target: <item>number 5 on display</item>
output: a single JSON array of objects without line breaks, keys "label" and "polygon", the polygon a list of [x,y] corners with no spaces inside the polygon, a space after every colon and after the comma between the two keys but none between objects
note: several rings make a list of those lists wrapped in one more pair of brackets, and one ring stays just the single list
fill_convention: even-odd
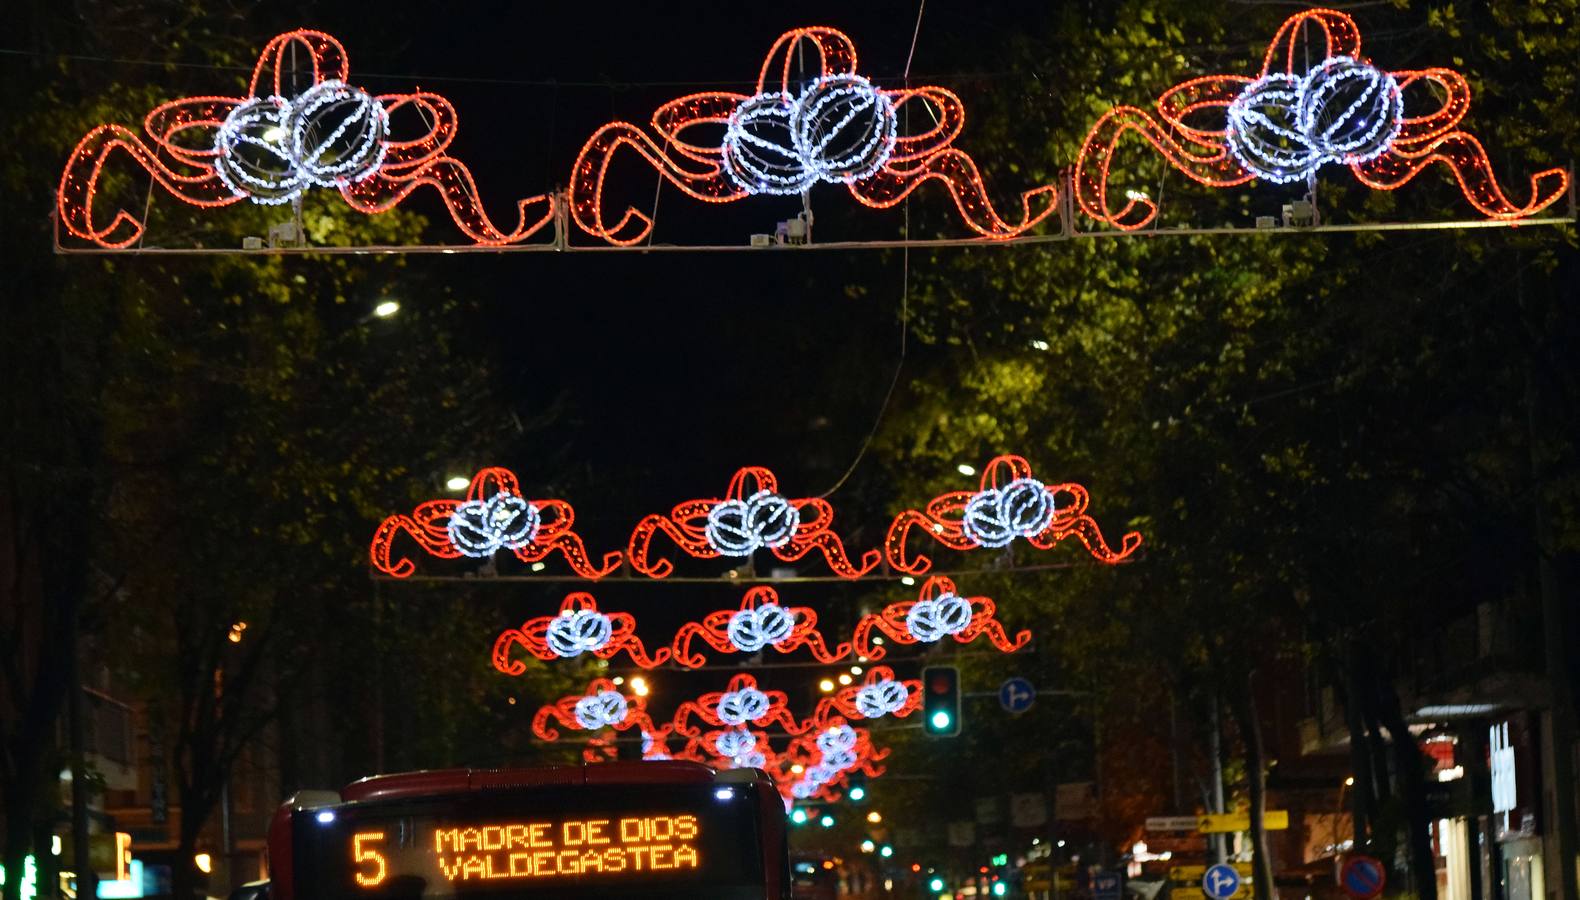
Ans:
[{"label": "number 5 on display", "polygon": [[371,863],[373,867],[372,872],[356,871],[355,876],[356,883],[363,887],[373,887],[383,882],[387,874],[386,859],[375,849],[364,847],[365,842],[383,841],[385,836],[383,832],[364,832],[353,835],[353,859],[356,864]]}]

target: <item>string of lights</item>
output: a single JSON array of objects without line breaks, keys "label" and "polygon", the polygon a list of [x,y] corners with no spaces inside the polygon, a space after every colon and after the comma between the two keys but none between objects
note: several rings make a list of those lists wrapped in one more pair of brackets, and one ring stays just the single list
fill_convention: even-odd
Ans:
[{"label": "string of lights", "polygon": [[[1057,185],[1041,186],[1022,193],[1022,218],[1008,223],[992,208],[975,161],[951,145],[964,128],[964,106],[956,94],[939,87],[883,90],[858,73],[855,42],[837,29],[814,26],[787,31],[769,48],[752,95],[714,90],[689,94],[658,107],[649,125],[664,141],[663,147],[637,125],[617,120],[602,127],[584,144],[573,165],[568,199],[574,222],[585,232],[616,246],[635,246],[650,237],[652,217],[629,205],[611,224],[604,214],[604,186],[614,153],[622,147],[631,148],[668,182],[695,199],[715,204],[758,195],[803,194],[818,183],[843,184],[860,203],[877,209],[895,206],[924,182],[938,181],[947,188],[965,225],[987,239],[1009,238],[1029,230],[1057,209]],[[928,106],[934,126],[916,134],[900,134],[901,109],[908,102]],[[804,85],[791,76],[798,51],[808,48],[817,61]],[[701,132],[715,134],[711,140],[693,136]]]},{"label": "string of lights", "polygon": [[[63,170],[57,196],[57,220],[72,235],[106,249],[124,249],[141,241],[145,223],[125,209],[116,209],[106,220],[95,204],[106,164],[125,155],[169,194],[196,207],[223,207],[244,200],[263,205],[289,204],[314,185],[336,189],[353,209],[372,214],[392,210],[420,186],[435,187],[456,225],[474,242],[488,246],[524,242],[554,218],[554,197],[544,194],[518,202],[519,223],[508,233],[495,226],[486,213],[468,167],[445,154],[459,123],[453,106],[440,95],[423,92],[375,96],[348,83],[349,65],[343,46],[327,33],[301,29],[277,36],[266,45],[252,71],[245,97],[197,96],[160,104],[145,117],[142,134],[115,123],[92,128],[73,149]],[[283,76],[298,49],[304,52],[312,83],[300,93],[291,93]],[[420,113],[421,124],[412,137],[396,138],[393,117],[402,110]]]},{"label": "string of lights", "polygon": [[[902,645],[934,644],[949,636],[962,645],[984,636],[1002,653],[1014,653],[1029,644],[1032,633],[1022,630],[1011,640],[996,618],[996,604],[986,597],[961,597],[952,579],[934,575],[921,586],[916,599],[893,604],[858,619],[851,641],[830,645],[819,629],[817,613],[809,607],[783,605],[773,587],[759,585],[746,591],[738,607],[718,610],[679,626],[669,646],[649,655],[635,634],[636,622],[632,614],[600,612],[593,596],[580,591],[567,595],[556,615],[531,619],[519,628],[508,628],[497,637],[490,652],[493,666],[504,675],[522,675],[527,665],[516,655],[518,649],[541,660],[569,659],[588,654],[606,661],[624,650],[639,669],[651,670],[671,660],[682,669],[701,669],[708,659],[695,644],[698,640],[720,654],[754,655],[769,649],[787,655],[805,647],[818,664],[828,665],[853,655],[862,662],[885,658],[884,636]],[[755,686],[742,683],[743,697],[756,697]]]},{"label": "string of lights", "polygon": [[[1126,534],[1118,551],[1110,549],[1086,510],[1090,498],[1085,488],[1075,484],[1045,485],[1031,478],[1029,463],[1017,456],[1000,456],[986,466],[980,492],[953,492],[932,500],[925,511],[905,510],[889,526],[885,550],[869,549],[853,563],[840,537],[832,531],[833,505],[822,498],[789,498],[780,493],[777,477],[765,467],[746,467],[736,471],[722,497],[693,499],[678,504],[667,514],[647,514],[633,529],[623,558],[633,572],[651,579],[667,579],[675,564],[653,553],[653,538],[661,532],[686,554],[698,560],[729,558],[748,561],[757,551],[767,551],[782,562],[794,563],[817,551],[839,581],[871,576],[885,560],[903,579],[929,570],[932,561],[926,556],[909,557],[906,545],[911,529],[918,527],[951,549],[1002,548],[1019,536],[1038,549],[1049,549],[1069,537],[1076,537],[1100,563],[1120,563],[1140,546],[1140,534]],[[397,554],[396,538],[406,534],[430,555],[443,559],[491,559],[502,550],[535,567],[552,553],[562,554],[578,579],[601,580],[616,571],[623,557],[618,550],[604,554],[602,566],[592,563],[581,537],[573,530],[574,510],[563,500],[529,500],[522,496],[516,476],[506,468],[488,467],[472,477],[464,500],[436,499],[417,505],[412,514],[387,516],[376,530],[369,552],[374,570],[400,580],[417,572],[413,560]],[[736,576],[737,583],[758,580]]]},{"label": "string of lights", "polygon": [[[1157,218],[1157,203],[1138,191],[1126,191],[1124,204],[1114,208],[1109,186],[1121,140],[1132,132],[1151,145],[1168,164],[1204,186],[1224,188],[1260,179],[1278,185],[1311,180],[1326,163],[1347,166],[1361,183],[1379,191],[1401,188],[1436,162],[1448,167],[1468,202],[1484,216],[1498,220],[1525,220],[1554,203],[1567,192],[1571,177],[1561,168],[1546,169],[1530,176],[1530,199],[1522,204],[1510,199],[1497,181],[1485,149],[1475,137],[1456,128],[1469,110],[1471,94],[1467,78],[1453,69],[1435,68],[1387,72],[1362,56],[1360,29],[1349,14],[1319,7],[1289,16],[1268,45],[1259,76],[1215,75],[1191,79],[1165,91],[1155,102],[1161,123],[1140,107],[1120,106],[1104,114],[1086,136],[1073,175],[1076,200],[1084,214],[1121,230],[1141,230]],[[1303,72],[1297,62],[1308,25],[1320,35],[1318,63]],[[1429,105],[1426,112],[1410,113],[1415,96]],[[1207,119],[1221,114],[1221,124],[1208,128]]]}]

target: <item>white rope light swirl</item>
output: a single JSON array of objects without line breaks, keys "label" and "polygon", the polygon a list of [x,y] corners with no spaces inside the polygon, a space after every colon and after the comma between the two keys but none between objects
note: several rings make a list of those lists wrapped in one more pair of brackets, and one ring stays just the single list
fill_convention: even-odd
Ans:
[{"label": "white rope light swirl", "polygon": [[745,687],[740,690],[722,693],[717,708],[717,715],[720,721],[729,726],[740,726],[748,722],[756,722],[769,712],[770,702],[766,693],[753,687]]},{"label": "white rope light swirl", "polygon": [[1306,179],[1325,163],[1353,164],[1369,161],[1390,150],[1403,121],[1403,97],[1395,76],[1346,55],[1328,58],[1301,77],[1280,73],[1269,74],[1248,85],[1228,106],[1228,146],[1242,167],[1273,183],[1288,183]]},{"label": "white rope light swirl", "polygon": [[562,658],[574,657],[587,652],[595,652],[604,648],[611,641],[613,628],[611,619],[606,615],[595,610],[583,609],[563,611],[549,623],[545,638],[549,649]]},{"label": "white rope light swirl", "polygon": [[371,177],[384,162],[389,132],[388,111],[378,99],[337,79],[321,81],[292,100],[277,96],[251,99],[234,107],[217,130],[213,149],[216,174],[231,192],[259,204],[276,205],[292,201],[311,185],[334,187]]},{"label": "white rope light swirl", "polygon": [[615,691],[603,691],[580,698],[574,706],[574,717],[580,727],[587,730],[596,730],[603,727],[615,725],[624,721],[629,711],[628,702],[623,695]]},{"label": "white rope light swirl", "polygon": [[987,488],[976,493],[967,503],[962,522],[964,533],[985,549],[1004,547],[1018,537],[1029,537],[1046,530],[1056,512],[1053,495],[1042,482],[1031,478],[1018,478],[999,488]]},{"label": "white rope light swirl", "polygon": [[874,719],[897,712],[905,706],[909,699],[909,689],[900,681],[893,679],[885,679],[860,687],[855,694],[854,705],[863,718]]},{"label": "white rope light swirl", "polygon": [[780,643],[790,636],[795,625],[793,615],[775,603],[765,603],[754,608],[738,610],[731,615],[726,627],[726,635],[733,646],[739,651],[745,653],[754,653],[769,645]]},{"label": "white rope light swirl", "polygon": [[906,618],[906,629],[918,642],[933,643],[947,636],[958,634],[969,626],[973,615],[970,603],[956,594],[946,593],[933,598],[926,598],[916,601],[908,612]]},{"label": "white rope light swirl", "polygon": [[853,74],[830,74],[814,81],[794,97],[778,92],[764,92],[742,101],[730,115],[723,143],[725,171],[742,190],[754,194],[800,194],[818,182],[845,183],[871,176],[888,161],[896,144],[898,121],[891,99],[864,77]]},{"label": "white rope light swirl", "polygon": [[508,492],[501,492],[487,500],[471,500],[459,504],[449,520],[447,528],[450,541],[459,552],[470,557],[485,558],[502,549],[516,549],[531,544],[535,538],[541,523],[541,513],[536,506],[524,498]]},{"label": "white rope light swirl", "polygon": [[723,556],[744,557],[762,548],[778,548],[789,542],[799,524],[799,513],[786,497],[766,491],[760,491],[743,500],[730,499],[719,502],[709,510],[704,530],[709,545]]}]

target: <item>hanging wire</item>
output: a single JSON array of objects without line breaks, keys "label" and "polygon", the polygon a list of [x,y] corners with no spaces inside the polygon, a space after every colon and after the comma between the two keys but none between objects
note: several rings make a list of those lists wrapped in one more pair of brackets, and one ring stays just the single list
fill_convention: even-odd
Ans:
[{"label": "hanging wire", "polygon": [[[907,244],[902,247],[902,278],[900,328],[900,350],[893,375],[871,427],[851,463],[833,485],[819,495],[819,499],[826,499],[837,491],[850,477],[863,459],[876,436],[899,383],[907,353],[909,323],[908,318],[908,305],[910,218],[910,200],[908,196],[903,205],[903,234]],[[911,45],[907,57],[903,80],[906,90],[910,88],[910,72],[916,48],[925,7],[925,0],[920,0]],[[906,105],[906,124],[908,128],[910,105]]]}]

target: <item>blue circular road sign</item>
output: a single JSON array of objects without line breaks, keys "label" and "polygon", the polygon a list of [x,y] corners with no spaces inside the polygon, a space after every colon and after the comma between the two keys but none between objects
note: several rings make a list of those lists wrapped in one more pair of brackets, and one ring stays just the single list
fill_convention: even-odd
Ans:
[{"label": "blue circular road sign", "polygon": [[998,693],[998,699],[1003,709],[1013,714],[1023,713],[1033,705],[1036,694],[1035,687],[1026,679],[1018,676],[1009,678],[1002,683]]},{"label": "blue circular road sign", "polygon": [[1241,884],[1241,877],[1234,867],[1226,864],[1216,864],[1207,869],[1202,879],[1202,888],[1207,897],[1213,900],[1227,900],[1239,891]]}]

